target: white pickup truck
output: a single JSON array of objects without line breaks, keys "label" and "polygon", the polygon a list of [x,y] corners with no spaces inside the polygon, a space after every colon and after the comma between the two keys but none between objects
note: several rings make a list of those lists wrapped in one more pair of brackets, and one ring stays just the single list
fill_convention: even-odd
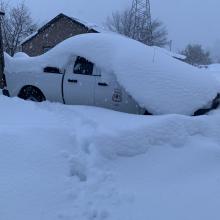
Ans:
[{"label": "white pickup truck", "polygon": [[200,115],[218,107],[219,103],[219,84],[212,78],[198,69],[173,58],[157,49],[149,47],[137,42],[121,36],[108,34],[85,34],[68,39],[46,53],[38,57],[30,57],[20,54],[20,56],[13,58],[5,53],[5,85],[3,91],[4,94],[12,97],[17,96],[23,99],[41,102],[46,100],[54,102],[59,102],[71,105],[87,105],[107,108],[122,112],[138,114],[145,114],[149,115],[154,114],[171,114]]},{"label": "white pickup truck", "polygon": [[41,102],[47,100],[54,102],[59,102],[71,105],[87,105],[107,108],[119,111],[138,114],[144,114],[145,110],[138,105],[134,100],[119,84],[116,80],[114,74],[109,74],[107,79],[103,79],[103,70],[91,62],[84,58],[79,56],[71,57],[71,60],[62,70],[56,67],[46,66],[40,72],[33,74],[28,71],[18,75],[14,74],[6,74],[7,89],[9,92],[10,96],[17,96],[23,99]]}]

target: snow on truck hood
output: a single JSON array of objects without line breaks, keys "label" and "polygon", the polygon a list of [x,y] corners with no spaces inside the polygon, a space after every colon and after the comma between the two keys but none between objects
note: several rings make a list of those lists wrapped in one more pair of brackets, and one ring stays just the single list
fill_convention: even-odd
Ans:
[{"label": "snow on truck hood", "polygon": [[154,114],[167,114],[174,113],[179,114],[192,115],[195,111],[204,107],[215,98],[220,89],[220,85],[212,76],[208,75],[206,71],[201,70],[175,59],[164,53],[158,48],[146,46],[138,42],[116,34],[83,34],[67,39],[48,52],[40,56],[31,58],[24,57],[12,58],[6,55],[6,74],[13,73],[20,73],[25,72],[36,73],[42,70],[46,66],[55,66],[61,69],[65,67],[74,55],[82,56],[93,62],[107,73],[114,73],[118,81],[125,89],[141,106],[146,108],[150,112]]}]

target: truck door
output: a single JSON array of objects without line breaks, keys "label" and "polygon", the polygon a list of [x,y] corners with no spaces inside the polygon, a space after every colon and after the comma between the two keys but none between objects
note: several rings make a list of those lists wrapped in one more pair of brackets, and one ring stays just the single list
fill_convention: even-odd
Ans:
[{"label": "truck door", "polygon": [[118,102],[114,102],[113,99],[114,90],[119,89],[119,87],[113,77],[112,74],[106,74],[100,71],[101,75],[98,77],[96,77],[95,88],[95,105],[99,107],[102,107],[112,109],[116,109],[120,102],[120,97],[118,97]]},{"label": "truck door", "polygon": [[75,59],[73,59],[73,63],[69,65],[67,69],[64,77],[63,86],[63,93],[64,99],[66,104],[83,105],[94,105],[94,94],[95,76],[93,76],[93,74],[94,64],[86,59],[82,57],[78,57]]},{"label": "truck door", "polygon": [[115,77],[114,73],[107,73],[107,74],[100,70],[101,75],[96,77],[95,90],[95,105],[101,107],[112,109],[118,111],[130,113],[138,114],[140,109],[136,102],[134,100],[120,85],[117,81],[116,77]]}]

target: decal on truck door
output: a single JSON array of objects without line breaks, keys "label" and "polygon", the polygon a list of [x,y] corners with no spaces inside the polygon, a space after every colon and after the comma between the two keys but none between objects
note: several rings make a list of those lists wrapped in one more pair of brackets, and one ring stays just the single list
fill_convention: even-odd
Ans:
[{"label": "decal on truck door", "polygon": [[118,103],[122,102],[122,91],[119,89],[115,89],[112,97],[112,101]]}]

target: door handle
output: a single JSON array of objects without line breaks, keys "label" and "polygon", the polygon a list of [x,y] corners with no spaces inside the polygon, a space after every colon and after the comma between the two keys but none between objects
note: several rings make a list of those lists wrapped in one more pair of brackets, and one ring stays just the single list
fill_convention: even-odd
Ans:
[{"label": "door handle", "polygon": [[79,80],[69,79],[68,78],[68,82],[71,83],[77,83],[78,81]]},{"label": "door handle", "polygon": [[98,85],[101,86],[108,86],[108,84],[107,83],[103,83],[99,82]]}]

